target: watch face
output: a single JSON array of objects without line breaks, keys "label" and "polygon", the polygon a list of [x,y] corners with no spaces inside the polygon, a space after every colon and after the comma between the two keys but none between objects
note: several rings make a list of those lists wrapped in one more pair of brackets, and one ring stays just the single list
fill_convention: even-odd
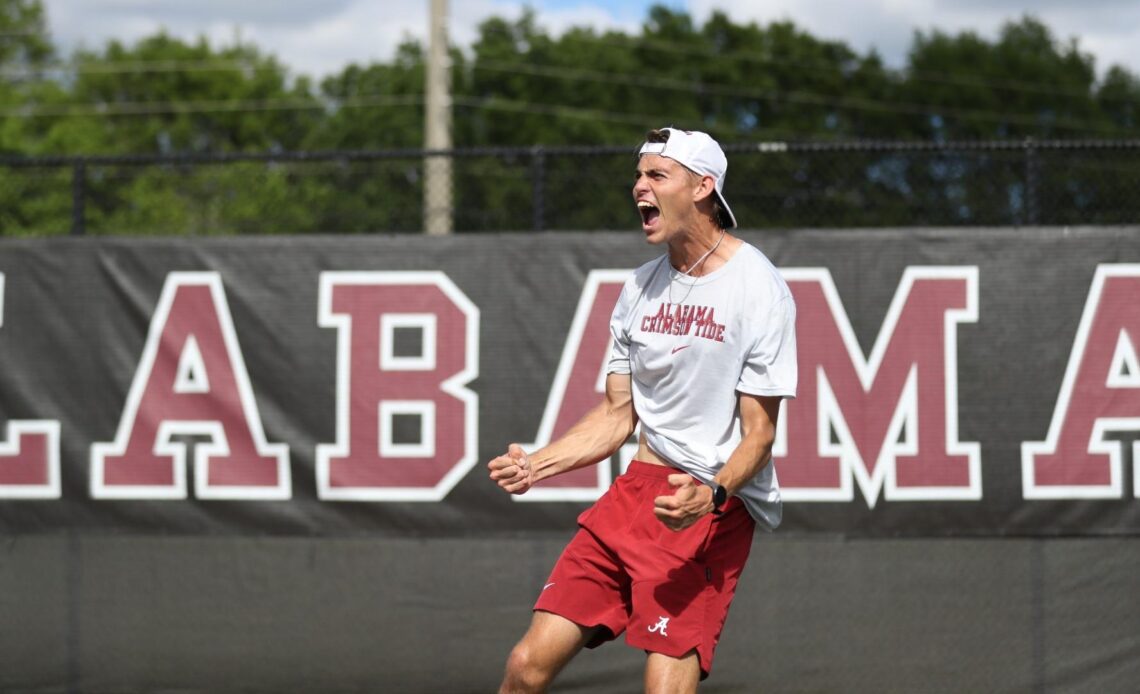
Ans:
[{"label": "watch face", "polygon": [[717,484],[714,488],[713,501],[716,508],[723,506],[727,499],[727,492],[725,488]]}]

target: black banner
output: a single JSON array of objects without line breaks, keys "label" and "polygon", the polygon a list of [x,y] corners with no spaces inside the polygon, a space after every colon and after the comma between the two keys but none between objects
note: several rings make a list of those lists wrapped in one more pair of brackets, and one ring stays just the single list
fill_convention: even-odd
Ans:
[{"label": "black banner", "polygon": [[[556,479],[516,500],[487,481],[484,463],[514,441],[535,447],[553,439],[598,399],[610,308],[627,273],[660,252],[632,232],[427,237],[296,237],[152,240],[120,239],[9,240],[0,245],[0,506],[0,522],[11,532],[36,533],[76,528],[137,533],[331,535],[466,535],[565,530],[629,458],[628,448],[608,463]],[[1140,523],[1140,228],[1067,228],[744,232],[784,273],[797,300],[801,389],[781,415],[776,465],[785,501],[784,532],[826,532],[860,536],[1135,535]]]}]

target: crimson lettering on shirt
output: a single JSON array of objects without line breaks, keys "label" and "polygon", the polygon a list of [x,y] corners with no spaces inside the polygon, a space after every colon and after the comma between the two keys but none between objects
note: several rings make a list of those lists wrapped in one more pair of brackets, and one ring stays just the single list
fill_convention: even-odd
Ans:
[{"label": "crimson lettering on shirt", "polygon": [[906,270],[868,360],[864,358],[828,270],[822,269],[783,270],[796,302],[799,381],[798,398],[787,406],[787,442],[777,468],[784,498],[805,501],[844,501],[854,499],[854,481],[872,508],[881,494],[888,500],[980,499],[981,492],[979,444],[958,442],[957,371],[957,323],[977,321],[977,269],[973,267],[913,267]]},{"label": "crimson lettering on shirt", "polygon": [[[8,422],[4,439],[0,443],[0,499],[12,499],[29,498],[39,499],[60,497],[60,425],[58,420],[13,420]],[[3,326],[5,275],[0,272],[0,326]]]},{"label": "crimson lettering on shirt", "polygon": [[[588,274],[567,338],[535,442],[522,445],[529,452],[546,445],[563,434],[584,415],[601,401],[612,342],[609,326],[612,313],[625,281],[633,272],[624,270],[598,270]],[[612,481],[610,466],[603,462],[561,474],[543,481],[524,494],[511,497],[518,501],[576,501],[597,499]]]},{"label": "crimson lettering on shirt", "polygon": [[[477,395],[464,386],[478,375],[479,310],[451,280],[442,272],[324,272],[320,276],[319,321],[322,327],[337,328],[336,443],[317,446],[318,495],[325,499],[347,501],[440,501],[477,461]],[[406,344],[399,343],[402,330]]]},{"label": "crimson lettering on shirt", "polygon": [[92,495],[97,498],[183,498],[187,497],[186,458],[190,444],[175,437],[193,436],[205,439],[194,444],[195,492],[199,498],[246,499],[285,499],[291,496],[288,447],[267,443],[219,274],[211,272],[174,272],[167,276],[113,443],[96,443],[91,448]]},{"label": "crimson lettering on shirt", "polygon": [[[1022,447],[1023,496],[1028,499],[1053,498],[1120,498],[1123,493],[1124,440],[1111,440],[1109,433],[1140,430],[1140,264],[1099,265],[1090,289],[1046,439],[1042,442],[1023,442]],[[1133,439],[1131,450],[1133,495],[1140,498],[1140,440]]]},{"label": "crimson lettering on shirt", "polygon": [[655,310],[642,316],[640,326],[641,332],[682,336],[687,335],[723,343],[725,325],[716,321],[715,311],[713,307],[662,302]]}]

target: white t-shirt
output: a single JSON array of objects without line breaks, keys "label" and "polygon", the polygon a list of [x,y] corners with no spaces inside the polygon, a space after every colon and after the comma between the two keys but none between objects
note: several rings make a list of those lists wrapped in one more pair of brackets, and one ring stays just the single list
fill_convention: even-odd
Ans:
[{"label": "white t-shirt", "polygon": [[[649,447],[666,461],[707,483],[735,451],[742,438],[737,393],[795,398],[797,383],[795,305],[790,290],[771,262],[756,247],[744,243],[724,265],[713,272],[695,279],[672,268],[667,255],[641,266],[625,284],[610,321],[613,345],[607,373],[631,374],[633,404]],[[774,530],[783,514],[774,464],[768,463],[752,481],[737,492],[752,516],[764,526]]]}]

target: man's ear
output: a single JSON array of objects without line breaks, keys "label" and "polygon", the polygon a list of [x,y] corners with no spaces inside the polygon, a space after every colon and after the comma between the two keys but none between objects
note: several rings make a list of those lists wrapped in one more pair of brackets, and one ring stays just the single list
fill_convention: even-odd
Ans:
[{"label": "man's ear", "polygon": [[715,182],[713,177],[706,175],[702,176],[699,184],[694,191],[694,201],[699,201],[706,198],[714,192],[715,188]]}]

